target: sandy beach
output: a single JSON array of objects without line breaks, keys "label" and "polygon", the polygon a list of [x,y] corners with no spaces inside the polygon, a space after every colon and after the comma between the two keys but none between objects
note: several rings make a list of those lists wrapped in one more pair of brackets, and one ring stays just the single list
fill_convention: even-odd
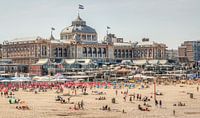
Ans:
[{"label": "sandy beach", "polygon": [[[82,100],[84,101],[84,109],[80,110],[68,109],[74,106],[73,104],[62,104],[58,101],[55,101],[55,98],[58,94],[67,100],[68,96],[62,96],[64,94],[62,93],[57,94],[55,90],[47,90],[47,92],[39,92],[37,95],[33,92],[26,92],[20,89],[20,90],[14,93],[15,98],[19,98],[22,100],[26,101],[31,110],[20,110],[16,109],[17,104],[9,104],[7,97],[1,96],[0,99],[0,117],[3,118],[59,118],[63,117],[70,118],[167,118],[171,117],[182,118],[200,118],[200,92],[197,92],[196,85],[186,85],[178,84],[176,85],[157,85],[157,90],[163,93],[163,95],[157,95],[157,100],[162,100],[162,107],[156,105],[152,97],[148,104],[152,106],[148,108],[151,111],[142,111],[138,110],[138,104],[144,105],[142,104],[145,102],[137,100],[129,101],[129,96],[127,96],[126,101],[123,100],[124,94],[121,94],[121,92],[127,91],[127,88],[117,89],[113,89],[112,87],[108,89],[100,88],[93,88],[91,91],[88,87],[87,92],[90,95],[81,95],[81,90],[77,90],[77,95],[71,97],[70,101],[76,103]],[[140,89],[140,86],[128,90],[128,95],[133,94],[133,93],[137,94],[138,93],[144,96],[148,97],[153,96],[153,85],[149,85],[151,87],[147,88]],[[96,91],[105,92],[105,95],[91,95],[92,91]],[[104,110],[100,110],[104,105],[108,105],[111,109],[110,111]],[[183,102],[187,106],[173,106],[173,104],[177,104],[179,102]],[[95,100],[95,98],[101,97],[106,97],[106,100]],[[194,99],[191,99],[188,93],[194,93]],[[114,105],[111,101],[112,97],[116,98],[116,102]],[[63,93],[68,93],[71,89],[65,89]],[[118,95],[116,97],[116,90],[118,91]],[[173,114],[173,110],[175,110],[175,115]],[[125,113],[122,112],[124,108]]]}]

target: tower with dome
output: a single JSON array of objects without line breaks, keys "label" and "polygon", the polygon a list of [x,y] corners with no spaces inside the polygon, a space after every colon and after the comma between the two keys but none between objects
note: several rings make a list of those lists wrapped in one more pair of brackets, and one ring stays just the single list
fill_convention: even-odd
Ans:
[{"label": "tower with dome", "polygon": [[86,43],[88,42],[97,43],[97,34],[95,29],[91,27],[86,25],[86,21],[82,20],[79,14],[78,14],[77,18],[73,21],[72,22],[71,26],[66,27],[61,31],[60,35],[60,39],[63,40],[75,40],[79,42],[83,42]]}]

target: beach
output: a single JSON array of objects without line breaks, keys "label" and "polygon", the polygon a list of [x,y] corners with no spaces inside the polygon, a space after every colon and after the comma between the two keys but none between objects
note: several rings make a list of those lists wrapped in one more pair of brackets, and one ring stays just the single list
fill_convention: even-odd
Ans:
[{"label": "beach", "polygon": [[[82,95],[81,89],[77,90],[77,95],[72,95],[69,101],[76,103],[83,100],[84,104],[84,109],[76,110],[70,108],[74,107],[74,104],[62,104],[58,101],[55,101],[55,97],[59,95],[66,99],[70,96],[61,96],[65,93],[73,92],[71,89],[65,88],[63,93],[56,93],[56,90],[47,90],[47,92],[39,92],[36,94],[33,92],[28,92],[21,90],[14,92],[14,97],[26,101],[30,109],[31,110],[20,110],[16,109],[17,104],[9,104],[8,99],[4,96],[0,96],[0,117],[3,118],[59,118],[63,117],[70,118],[168,118],[172,117],[181,118],[200,118],[200,92],[197,91],[197,84],[195,85],[178,84],[174,85],[157,85],[156,87],[157,91],[162,92],[163,95],[157,95],[156,98],[158,100],[162,100],[162,105],[155,106],[154,98],[151,98],[148,104],[152,106],[147,108],[151,111],[142,111],[137,108],[139,104],[143,106],[144,101],[134,99],[136,100],[129,101],[129,95],[134,94],[141,94],[141,96],[154,97],[153,93],[154,87],[152,83],[148,88],[141,88],[139,85],[132,89],[125,87],[120,88],[122,89],[113,89],[113,87],[107,89],[103,88],[92,88],[94,89],[87,88],[88,95]],[[92,91],[96,91],[101,92],[107,94],[97,95],[92,95]],[[106,110],[101,110],[104,105],[108,105],[110,107],[110,111]],[[176,103],[181,102],[185,103],[185,106],[175,106],[172,104],[178,104]],[[127,88],[128,92],[125,102],[124,97],[125,95],[120,92],[127,92]],[[106,100],[95,100],[101,96],[106,98]],[[192,100],[188,93],[194,93],[194,97]],[[116,103],[111,102],[112,98],[116,98]],[[175,110],[175,114],[173,114],[173,110]],[[116,96],[116,90],[118,91]]]}]

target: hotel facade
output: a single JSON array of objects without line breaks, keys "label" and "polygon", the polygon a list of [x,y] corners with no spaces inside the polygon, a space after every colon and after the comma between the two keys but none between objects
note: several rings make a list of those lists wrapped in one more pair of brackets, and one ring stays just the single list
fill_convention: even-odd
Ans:
[{"label": "hotel facade", "polygon": [[194,63],[199,61],[200,59],[200,41],[185,41],[181,44],[182,45],[178,47],[178,54],[179,62],[184,63]]},{"label": "hotel facade", "polygon": [[162,60],[166,59],[166,50],[167,46],[164,44],[151,41],[147,38],[143,38],[141,42],[124,42],[122,38],[118,38],[113,34],[107,34],[102,42],[99,42],[97,33],[95,29],[87,25],[86,26],[86,21],[82,20],[78,14],[78,17],[74,20],[70,26],[66,27],[61,31],[60,35],[60,39],[55,39],[51,34],[50,38],[35,37],[27,38],[19,38],[12,40],[8,41],[4,41],[2,45],[2,59],[11,59],[15,63],[20,64],[24,64],[29,66],[37,63],[41,59],[48,59],[54,63],[59,63],[65,59],[89,59],[97,63],[115,63],[119,62],[123,60]]}]

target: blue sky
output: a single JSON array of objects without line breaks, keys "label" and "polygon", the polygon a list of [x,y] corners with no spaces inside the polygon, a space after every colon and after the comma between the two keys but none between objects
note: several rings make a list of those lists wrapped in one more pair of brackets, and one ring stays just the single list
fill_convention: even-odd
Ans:
[{"label": "blue sky", "polygon": [[200,40],[200,0],[0,0],[0,42],[3,42],[5,40],[10,40],[16,38],[25,37],[40,36],[45,38],[50,37],[50,31],[51,27],[55,27],[55,31],[54,34],[56,38],[59,38],[59,34],[62,29],[67,26],[71,25],[71,21],[77,17],[77,12],[78,4],[84,5],[85,9],[80,11],[81,18],[87,21],[87,26],[88,25],[96,29],[100,41],[106,34],[106,26],[110,26],[111,28],[110,32],[116,34],[116,36],[124,38],[125,41],[140,41],[143,37],[147,37],[154,41],[159,42],[166,43],[169,48],[177,48],[183,41],[188,40]]}]

